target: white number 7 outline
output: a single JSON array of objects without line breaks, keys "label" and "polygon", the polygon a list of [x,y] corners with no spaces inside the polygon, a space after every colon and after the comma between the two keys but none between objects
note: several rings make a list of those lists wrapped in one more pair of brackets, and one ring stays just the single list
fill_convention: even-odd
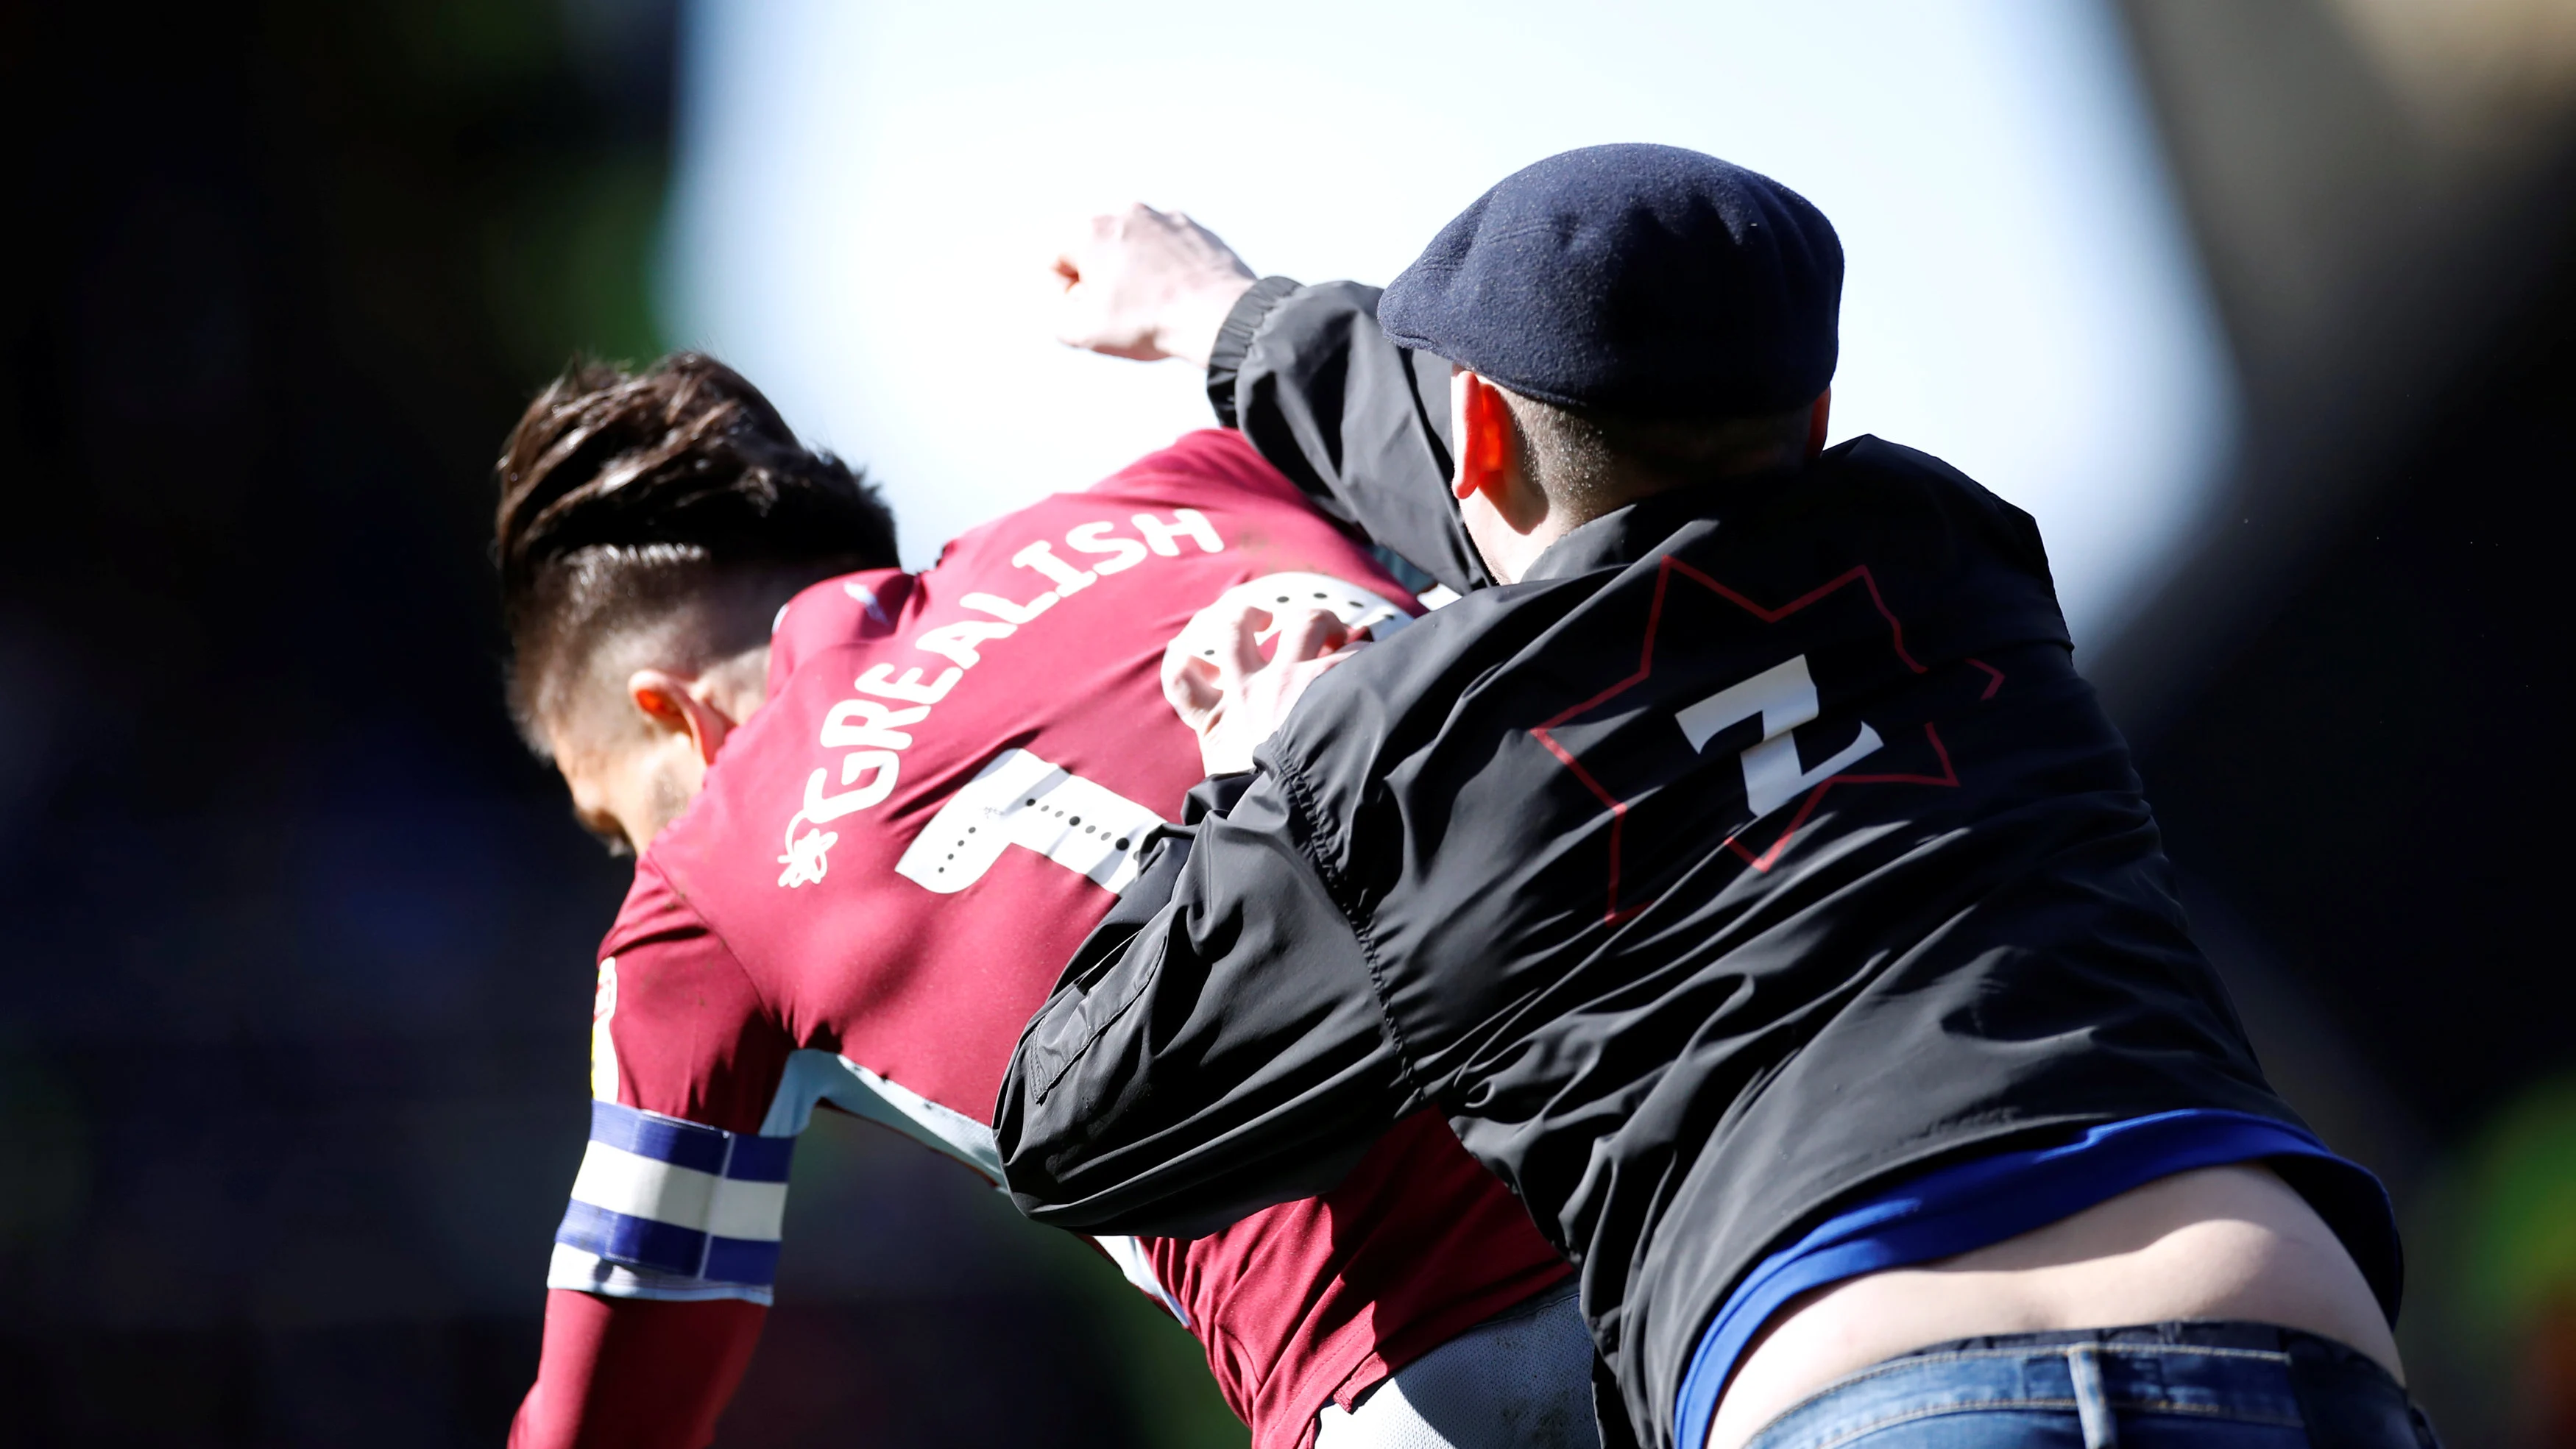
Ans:
[{"label": "white number 7 outline", "polygon": [[1152,811],[1026,750],[1006,748],[971,781],[949,798],[911,843],[895,867],[897,873],[934,892],[952,895],[981,879],[1011,846],[1024,847],[1087,877],[1113,893],[1120,893],[1137,877],[1149,834],[1165,822]]}]

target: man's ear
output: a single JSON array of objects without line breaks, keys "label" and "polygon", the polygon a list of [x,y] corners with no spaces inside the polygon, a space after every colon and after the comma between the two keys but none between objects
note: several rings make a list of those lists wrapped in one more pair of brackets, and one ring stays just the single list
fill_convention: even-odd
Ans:
[{"label": "man's ear", "polygon": [[1829,387],[1811,405],[1806,454],[1811,460],[1824,450],[1828,436],[1831,398],[1831,391]]},{"label": "man's ear", "polygon": [[708,700],[711,688],[709,681],[685,678],[660,668],[648,667],[635,670],[626,684],[630,701],[656,731],[688,735],[701,762],[711,764],[735,723]]},{"label": "man's ear", "polygon": [[1454,496],[1462,502],[1481,492],[1500,508],[1518,459],[1518,426],[1500,389],[1472,371],[1460,369],[1453,374],[1453,438],[1455,445]]}]

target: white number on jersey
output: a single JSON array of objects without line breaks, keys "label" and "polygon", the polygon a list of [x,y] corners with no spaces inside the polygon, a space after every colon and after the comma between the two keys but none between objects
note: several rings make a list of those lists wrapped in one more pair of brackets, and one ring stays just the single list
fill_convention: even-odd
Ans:
[{"label": "white number on jersey", "polygon": [[1022,749],[1005,750],[944,804],[897,862],[897,873],[937,893],[957,893],[982,877],[1010,846],[1023,846],[1087,877],[1115,894],[1136,878],[1149,833],[1165,822],[1153,811]]}]

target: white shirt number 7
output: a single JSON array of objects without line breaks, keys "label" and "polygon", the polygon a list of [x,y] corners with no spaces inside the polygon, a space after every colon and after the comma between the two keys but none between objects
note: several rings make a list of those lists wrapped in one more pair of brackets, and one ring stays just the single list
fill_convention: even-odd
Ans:
[{"label": "white shirt number 7", "polygon": [[1151,810],[1023,749],[1005,749],[936,813],[897,862],[896,873],[943,895],[961,891],[983,876],[1012,845],[1027,848],[1119,894],[1136,878],[1149,834],[1165,822]]}]

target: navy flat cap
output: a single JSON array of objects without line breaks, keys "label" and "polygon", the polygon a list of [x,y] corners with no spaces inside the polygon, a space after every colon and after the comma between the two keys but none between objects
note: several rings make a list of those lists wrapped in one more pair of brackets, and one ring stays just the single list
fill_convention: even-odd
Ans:
[{"label": "navy flat cap", "polygon": [[1810,202],[1764,176],[1697,152],[1661,145],[1621,144],[1567,151],[1513,173],[1449,224],[1381,296],[1378,319],[1393,341],[1449,359],[1519,393],[1549,402],[1643,419],[1718,418],[1784,412],[1822,393],[1835,369],[1842,253],[1832,226]]}]

